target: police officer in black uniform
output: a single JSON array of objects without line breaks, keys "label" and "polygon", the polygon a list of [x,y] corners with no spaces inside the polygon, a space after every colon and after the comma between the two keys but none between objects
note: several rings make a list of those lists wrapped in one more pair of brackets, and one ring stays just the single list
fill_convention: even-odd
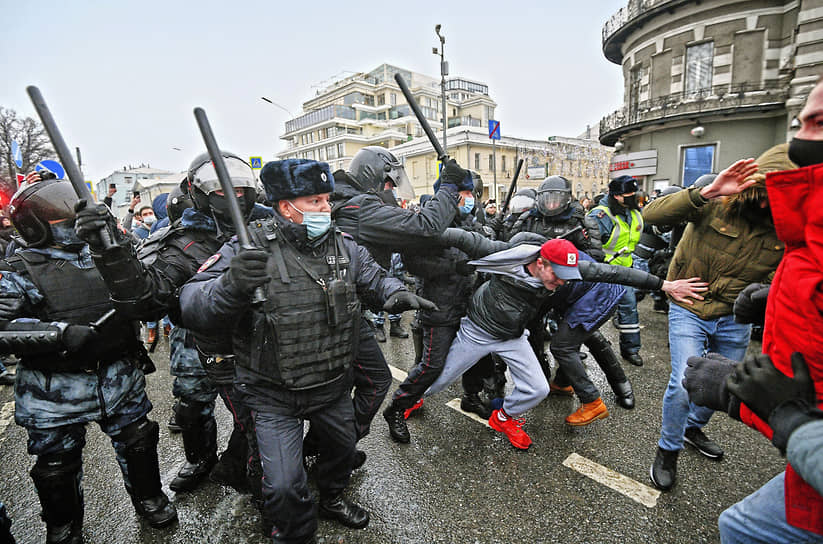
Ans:
[{"label": "police officer in black uniform", "polygon": [[[509,234],[512,236],[520,232],[533,232],[549,239],[562,236],[572,242],[578,250],[583,251],[597,261],[602,262],[604,258],[598,225],[594,218],[587,215],[581,204],[572,197],[570,181],[561,176],[550,176],[545,179],[538,188],[535,208],[522,213],[512,226]],[[629,381],[608,341],[599,331],[595,331],[586,339],[585,344],[603,371],[615,394],[617,403],[624,408],[630,409],[634,407],[634,395]],[[529,340],[548,378],[550,373],[545,352],[545,327],[541,321],[532,323],[529,327],[530,333]],[[562,371],[558,370],[555,380],[550,384],[556,394],[573,394],[569,381]]]},{"label": "police officer in black uniform", "polygon": [[[320,514],[354,528],[366,527],[370,514],[343,496],[355,461],[355,415],[351,397],[351,368],[360,339],[360,297],[379,304],[389,313],[427,306],[426,301],[408,292],[399,280],[387,276],[364,248],[332,226],[329,199],[335,183],[327,164],[304,159],[267,162],[260,174],[269,200],[275,203],[275,217],[251,223],[250,236],[257,249],[241,249],[235,239],[223,246],[215,259],[182,288],[180,296],[183,324],[201,333],[224,330],[227,323],[235,324],[233,334],[236,357],[236,386],[246,404],[252,408],[264,474],[265,512],[275,522],[272,531],[273,542],[312,542],[318,524],[303,465],[303,420],[308,420],[320,443],[315,473],[320,496]],[[265,302],[254,304],[251,297],[257,286],[265,286]]]},{"label": "police officer in black uniform", "polygon": [[[335,189],[331,196],[332,215],[338,228],[350,235],[361,245],[367,248],[377,263],[388,270],[391,252],[398,252],[408,248],[423,247],[433,242],[452,222],[456,216],[460,190],[472,190],[466,183],[467,172],[452,159],[445,164],[440,187],[436,194],[422,205],[419,212],[402,208],[398,205],[395,195],[408,199],[414,198],[414,192],[403,167],[394,155],[386,149],[378,146],[368,146],[360,150],[353,158],[348,171],[339,170],[334,173]],[[371,423],[391,385],[391,372],[367,321],[363,320],[358,355],[354,365],[355,394],[354,399],[358,440],[368,434]]]},{"label": "police officer in black uniform", "polygon": [[[104,251],[96,235],[100,227],[115,221],[104,206],[89,207],[78,212],[77,234],[89,242],[95,262],[111,292],[112,301],[121,314],[144,321],[155,320],[169,313],[176,322],[177,304],[176,292],[235,232],[230,216],[227,197],[223,193],[208,153],[202,153],[193,159],[179,192],[172,199],[172,207],[187,193],[194,207],[170,210],[174,216],[180,211],[180,218],[148,238],[137,253],[128,243]],[[186,461],[170,484],[170,488],[178,492],[192,490],[207,477],[217,462],[216,425],[214,414],[214,402],[218,393],[235,420],[227,451],[222,454],[218,482],[244,489],[247,470],[251,491],[260,498],[260,470],[255,453],[250,413],[235,397],[231,342],[228,335],[196,335],[180,326],[174,328],[170,340],[171,372],[175,377],[173,393],[179,400],[175,406],[175,422],[181,427]],[[252,211],[256,195],[254,174],[249,165],[237,155],[223,151],[223,156],[243,212],[248,219]]]},{"label": "police officer in black uniform", "polygon": [[[159,425],[146,417],[152,406],[146,395],[144,373],[155,370],[139,337],[139,324],[114,311],[107,288],[94,265],[87,245],[74,234],[76,196],[70,182],[50,179],[27,184],[11,198],[11,216],[25,247],[0,263],[0,317],[6,320],[28,318],[23,321],[1,321],[0,353],[15,353],[20,357],[15,390],[15,421],[28,431],[28,452],[38,457],[31,473],[40,501],[49,544],[81,543],[84,506],[82,483],[82,450],[85,443],[86,422],[96,421],[112,441],[128,492],[137,513],[155,527],[163,527],[177,520],[176,510],[162,491],[157,456]],[[109,236],[130,247],[129,236],[113,229]]]}]

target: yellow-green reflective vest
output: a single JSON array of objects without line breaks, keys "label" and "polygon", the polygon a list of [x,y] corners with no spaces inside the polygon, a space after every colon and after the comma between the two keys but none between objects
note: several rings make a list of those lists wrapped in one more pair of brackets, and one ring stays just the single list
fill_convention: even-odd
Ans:
[{"label": "yellow-green reflective vest", "polygon": [[631,267],[632,263],[632,253],[638,242],[642,234],[644,225],[642,216],[639,210],[629,210],[632,218],[631,226],[624,221],[621,216],[615,216],[607,206],[600,205],[594,208],[604,212],[611,220],[614,225],[608,240],[603,242],[603,248],[606,256],[604,261],[609,264]]}]

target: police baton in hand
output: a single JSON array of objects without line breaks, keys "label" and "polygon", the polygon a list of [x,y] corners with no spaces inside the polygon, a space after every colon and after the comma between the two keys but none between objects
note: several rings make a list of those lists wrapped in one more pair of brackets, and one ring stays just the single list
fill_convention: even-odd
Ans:
[{"label": "police baton in hand", "polygon": [[505,218],[509,205],[514,193],[519,175],[524,162],[522,158],[518,160],[516,168],[515,173],[510,184],[504,204],[500,212],[502,217]]},{"label": "police baton in hand", "polygon": [[[39,117],[64,168],[79,200],[85,200],[88,205],[95,201],[85,182],[83,176],[62,136],[38,87],[29,85],[26,90]],[[105,227],[100,230],[101,249],[105,251],[112,248],[119,247],[114,242],[114,238],[109,229]]]},{"label": "police baton in hand", "polygon": [[[224,162],[223,157],[217,144],[205,111],[197,106],[194,110],[194,115],[216,172],[221,187],[229,207],[231,217],[241,248],[246,249],[254,249],[235,192],[234,188]],[[262,287],[257,287],[254,292],[252,303],[263,303],[266,299]]]},{"label": "police baton in hand", "polygon": [[408,86],[402,76],[397,72],[394,77],[402,92],[408,104],[411,108],[422,128],[436,151],[438,158],[441,162],[445,162],[448,156],[439,141],[435,136],[427,120],[421,111]]}]

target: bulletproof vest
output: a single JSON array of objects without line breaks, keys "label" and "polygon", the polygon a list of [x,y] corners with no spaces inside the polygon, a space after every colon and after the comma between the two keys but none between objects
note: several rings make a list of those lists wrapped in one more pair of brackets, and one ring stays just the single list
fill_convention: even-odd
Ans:
[{"label": "bulletproof vest", "polygon": [[[539,213],[534,214],[530,211],[526,211],[516,220],[512,230],[512,235],[521,232],[530,232],[541,235],[548,239],[552,239],[566,234],[573,229],[579,226],[583,226],[583,216],[577,213],[572,213],[569,217],[562,216],[546,217]],[[583,239],[582,233],[578,232],[573,235],[566,237],[580,250],[584,251],[589,249],[589,244],[582,243]]]},{"label": "bulletproof vest", "polygon": [[[267,269],[270,279],[267,285],[265,302],[254,306],[247,315],[248,323],[241,322],[235,330],[234,342],[237,365],[246,368],[266,381],[293,390],[310,389],[338,379],[352,363],[359,338],[359,324],[360,306],[353,278],[347,274],[350,262],[339,231],[333,233],[320,254],[308,254],[299,251],[286,242],[274,219],[264,223],[258,222],[250,227],[250,234],[257,247],[268,247],[270,254]],[[333,282],[336,276],[335,262],[339,268],[341,281]]]},{"label": "bulletproof vest", "polygon": [[[34,252],[23,250],[7,261],[17,269],[24,266],[30,278],[44,298],[43,302],[36,308],[37,319],[46,322],[56,321],[82,325],[87,325],[98,320],[105,314],[114,308],[110,300],[108,290],[96,268],[81,269],[70,263]],[[70,359],[86,362],[90,359],[103,361],[111,360],[131,350],[137,344],[136,331],[133,323],[115,317],[108,321],[101,331],[105,339],[97,345],[60,359],[60,367],[64,366]],[[31,360],[29,366],[33,368],[41,368],[45,366],[42,361]],[[45,358],[56,359],[53,354]]]}]

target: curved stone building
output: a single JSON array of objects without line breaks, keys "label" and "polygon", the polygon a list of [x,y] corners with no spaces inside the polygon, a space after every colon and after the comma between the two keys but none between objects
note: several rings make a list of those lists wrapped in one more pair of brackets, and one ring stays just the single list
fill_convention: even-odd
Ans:
[{"label": "curved stone building", "polygon": [[607,59],[622,66],[625,84],[624,107],[600,121],[600,142],[617,148],[610,170],[611,178],[626,174],[635,176],[647,191],[667,185],[691,185],[697,177],[708,172],[717,172],[740,158],[755,157],[765,150],[792,137],[794,119],[823,68],[823,0],[632,0],[602,27],[603,51]]}]

